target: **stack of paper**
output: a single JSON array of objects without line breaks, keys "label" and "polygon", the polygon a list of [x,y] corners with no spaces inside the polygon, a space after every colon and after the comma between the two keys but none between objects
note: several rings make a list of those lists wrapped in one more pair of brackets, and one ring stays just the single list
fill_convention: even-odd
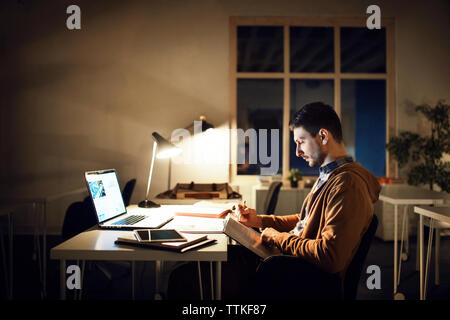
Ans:
[{"label": "stack of paper", "polygon": [[223,218],[225,217],[227,213],[229,213],[231,208],[215,207],[192,206],[188,206],[182,207],[181,206],[175,210],[175,215],[180,216],[191,216],[195,217],[216,218]]},{"label": "stack of paper", "polygon": [[208,233],[219,234],[223,232],[224,224],[224,219],[214,219],[201,217],[179,216],[175,216],[175,218],[167,224],[160,229],[174,229],[180,232],[185,233],[194,233],[203,234]]}]

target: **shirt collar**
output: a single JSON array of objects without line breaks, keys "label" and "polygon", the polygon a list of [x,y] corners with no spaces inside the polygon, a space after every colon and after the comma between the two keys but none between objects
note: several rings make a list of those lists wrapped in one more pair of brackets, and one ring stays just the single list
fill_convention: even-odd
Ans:
[{"label": "shirt collar", "polygon": [[331,162],[326,165],[320,167],[319,170],[320,175],[328,174],[337,168],[346,163],[353,162],[353,159],[350,155],[349,157],[345,157],[339,158]]}]

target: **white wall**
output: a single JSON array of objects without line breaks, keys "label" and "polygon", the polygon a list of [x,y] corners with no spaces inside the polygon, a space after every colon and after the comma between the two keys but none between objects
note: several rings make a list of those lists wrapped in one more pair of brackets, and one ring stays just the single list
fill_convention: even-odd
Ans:
[{"label": "white wall", "polygon": [[[370,1],[274,1],[264,0],[240,1],[210,0],[162,1],[77,1],[82,11],[82,31],[70,31],[65,28],[65,9],[68,3],[48,1],[2,3],[1,18],[1,73],[1,171],[2,191],[29,184],[31,191],[55,192],[83,186],[83,170],[115,167],[119,171],[121,184],[135,176],[138,180],[132,201],[136,202],[144,197],[152,145],[151,132],[156,131],[169,137],[173,129],[185,127],[201,114],[206,115],[209,122],[227,127],[229,119],[228,81],[228,22],[230,16],[363,16]],[[378,1],[383,16],[396,18],[396,48],[398,128],[412,130],[418,129],[418,120],[407,103],[435,102],[439,98],[449,98],[449,1],[437,1]],[[172,181],[224,182],[228,177],[227,165],[194,167],[174,166]],[[156,163],[151,194],[162,192],[167,186],[167,161]],[[48,214],[50,229],[58,233],[64,214],[62,204]],[[19,225],[31,225],[31,220],[25,215],[17,220]]]}]

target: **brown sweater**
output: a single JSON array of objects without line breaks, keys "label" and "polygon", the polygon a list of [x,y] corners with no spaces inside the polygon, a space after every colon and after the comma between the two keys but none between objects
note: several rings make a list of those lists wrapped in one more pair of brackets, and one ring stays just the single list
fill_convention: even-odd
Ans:
[{"label": "brown sweater", "polygon": [[[281,232],[275,239],[275,243],[281,250],[285,254],[302,257],[307,261],[330,273],[339,273],[340,277],[344,278],[345,272],[359,245],[361,239],[368,227],[372,218],[374,209],[373,204],[377,201],[381,187],[375,176],[356,162],[351,162],[340,166],[331,173],[321,193],[311,191],[306,198],[299,214],[284,216],[262,215],[262,221],[263,227],[272,227]],[[304,218],[306,214],[305,209],[310,206],[310,215],[304,228],[298,236],[289,233],[296,225],[299,220]]]}]

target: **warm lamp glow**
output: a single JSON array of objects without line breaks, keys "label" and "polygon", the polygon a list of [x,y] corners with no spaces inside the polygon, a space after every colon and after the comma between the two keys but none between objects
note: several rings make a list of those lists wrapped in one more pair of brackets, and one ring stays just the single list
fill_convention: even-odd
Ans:
[{"label": "warm lamp glow", "polygon": [[156,157],[159,159],[161,159],[170,158],[175,156],[181,153],[183,149],[176,147],[173,148],[164,150],[158,153]]}]

